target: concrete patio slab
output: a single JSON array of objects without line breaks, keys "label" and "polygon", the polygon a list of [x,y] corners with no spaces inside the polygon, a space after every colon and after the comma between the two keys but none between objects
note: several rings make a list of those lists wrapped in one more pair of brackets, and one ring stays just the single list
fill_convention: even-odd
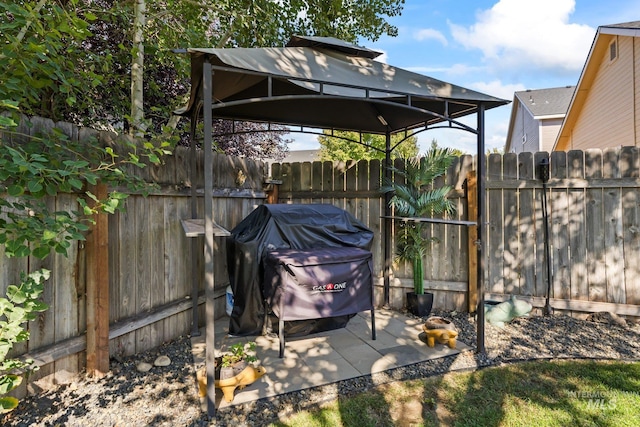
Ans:
[{"label": "concrete patio slab", "polygon": [[[284,359],[279,357],[279,341],[276,335],[251,337],[229,337],[228,332],[229,317],[224,317],[215,321],[216,355],[238,342],[255,341],[258,363],[266,368],[267,374],[242,390],[236,390],[233,402],[225,402],[220,390],[216,390],[216,406],[221,408],[286,393],[380,372],[399,367],[456,354],[471,348],[458,341],[456,350],[438,343],[434,348],[428,347],[421,326],[421,320],[405,316],[396,311],[379,309],[375,316],[377,340],[371,340],[371,317],[369,312],[360,313],[352,318],[345,328],[299,337],[286,338]],[[204,330],[200,336],[191,338],[195,368],[199,369],[204,365],[205,355]],[[202,398],[203,410],[206,410],[206,401]]]}]

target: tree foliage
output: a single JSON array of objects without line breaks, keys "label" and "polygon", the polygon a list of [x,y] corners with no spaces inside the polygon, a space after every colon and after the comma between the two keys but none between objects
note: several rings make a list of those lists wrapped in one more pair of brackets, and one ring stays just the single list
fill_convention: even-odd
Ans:
[{"label": "tree foliage", "polygon": [[[459,157],[465,155],[463,154],[467,154],[464,151],[457,148],[450,148],[449,150],[451,154],[455,157]],[[438,141],[436,139],[432,139],[430,147],[432,148],[430,149],[436,150],[441,148],[439,145]]]},{"label": "tree foliage", "polygon": [[[327,0],[203,0],[138,0],[145,15],[136,19],[134,3],[129,0],[18,0],[0,3],[0,33],[3,37],[0,53],[0,241],[9,257],[35,256],[43,258],[54,252],[65,255],[73,242],[83,240],[95,213],[102,212],[112,213],[120,207],[124,194],[112,190],[105,200],[99,200],[88,188],[101,182],[113,186],[144,184],[126,172],[128,165],[144,167],[145,163],[158,163],[175,141],[169,138],[167,124],[174,124],[172,110],[186,102],[190,64],[187,56],[173,53],[174,48],[198,46],[229,47],[281,46],[294,34],[338,37],[348,41],[356,41],[359,37],[374,40],[383,34],[395,35],[396,29],[384,20],[400,13],[404,0],[369,0],[350,2]],[[4,359],[14,343],[29,338],[24,324],[47,306],[37,301],[48,273],[41,271],[22,277],[22,284],[7,288],[7,298],[0,298],[0,409],[9,411],[17,402],[4,396],[21,381],[14,370],[27,369],[28,365]],[[138,127],[149,131],[140,141],[128,143],[124,152],[116,152],[93,139],[75,141],[56,128],[45,134],[33,134],[24,128],[29,122],[28,117],[36,116],[122,132],[135,120],[130,113],[146,121]],[[282,132],[259,139],[231,137],[218,139],[218,149],[235,154],[275,157],[283,145]],[[50,211],[45,200],[59,192],[78,193],[79,211]],[[137,93],[144,93],[144,103],[132,110],[131,74],[135,59],[144,51],[144,61],[134,63],[144,78],[136,83]],[[218,125],[224,131],[230,123],[221,121]],[[142,30],[138,38],[134,38],[135,29]],[[190,128],[187,122],[178,131]]]},{"label": "tree foliage", "polygon": [[0,298],[0,414],[13,410],[18,404],[18,399],[6,395],[22,383],[22,376],[15,373],[25,369],[31,368],[32,361],[6,357],[16,343],[27,341],[30,333],[24,328],[25,323],[36,318],[38,312],[44,311],[49,307],[40,299],[44,289],[44,283],[49,277],[50,272],[44,269],[28,274],[22,273],[20,283],[16,285],[12,284],[7,289],[7,298]]},{"label": "tree foliage", "polygon": [[[23,0],[0,4],[0,31],[8,40],[0,48],[0,58],[6,65],[0,72],[0,99],[17,100],[23,113],[100,128],[127,132],[132,121],[131,73],[133,61],[141,49],[134,44],[134,2],[119,0],[79,0],[33,1]],[[187,55],[176,54],[173,49],[189,47],[248,47],[283,46],[293,34],[331,36],[354,42],[360,38],[375,40],[383,34],[395,35],[398,30],[387,22],[386,18],[400,14],[404,0],[372,0],[353,2],[315,0],[302,2],[298,0],[253,0],[197,1],[189,0],[145,0],[146,18],[143,31],[144,47],[143,115],[146,123],[140,127],[154,133],[162,133],[164,125],[177,123],[172,118],[172,111],[185,103],[189,88],[190,63]],[[256,139],[262,138],[263,151],[281,150],[286,144],[281,133],[261,133],[232,151],[237,153],[255,145]],[[185,141],[189,127],[188,120],[183,118],[177,126]],[[226,152],[230,144],[244,142],[237,137],[219,144],[218,148]],[[263,131],[263,126],[255,124],[244,126]]]},{"label": "tree foliage", "polygon": [[[370,160],[377,159],[381,160],[385,158],[386,137],[384,135],[366,134],[362,134],[361,140],[359,132],[341,131],[335,131],[332,135],[331,131],[324,131],[324,135],[318,137],[318,141],[320,145],[320,159],[333,161],[358,160]],[[392,158],[409,158],[417,156],[419,151],[416,136],[409,136],[406,140],[402,141],[405,137],[403,133],[392,135],[391,142],[392,147],[400,143],[391,153]]]}]

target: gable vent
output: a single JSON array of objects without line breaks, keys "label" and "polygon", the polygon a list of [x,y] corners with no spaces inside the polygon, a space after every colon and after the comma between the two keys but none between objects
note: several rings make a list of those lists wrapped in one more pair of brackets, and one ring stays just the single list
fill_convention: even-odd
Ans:
[{"label": "gable vent", "polygon": [[609,48],[610,57],[610,61],[614,61],[617,57],[617,41],[615,40],[610,43]]}]

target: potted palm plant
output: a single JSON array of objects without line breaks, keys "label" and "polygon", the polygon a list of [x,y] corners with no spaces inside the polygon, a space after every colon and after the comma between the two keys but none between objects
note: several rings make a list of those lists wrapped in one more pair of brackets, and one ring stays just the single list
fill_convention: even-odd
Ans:
[{"label": "potted palm plant", "polygon": [[[447,185],[437,188],[433,186],[435,179],[443,175],[451,165],[456,156],[454,149],[433,146],[423,155],[406,160],[404,169],[392,168],[396,178],[393,182],[388,183],[382,188],[386,192],[394,192],[389,204],[394,210],[394,216],[417,218],[427,218],[442,214],[453,215],[456,211],[454,203],[446,197],[452,187]],[[414,292],[407,292],[407,308],[411,313],[422,317],[427,316],[431,310],[433,299],[433,294],[424,292],[424,259],[429,249],[429,243],[436,239],[427,235],[427,223],[417,222],[402,222],[399,232],[396,237],[396,260],[412,263],[413,273]]]}]

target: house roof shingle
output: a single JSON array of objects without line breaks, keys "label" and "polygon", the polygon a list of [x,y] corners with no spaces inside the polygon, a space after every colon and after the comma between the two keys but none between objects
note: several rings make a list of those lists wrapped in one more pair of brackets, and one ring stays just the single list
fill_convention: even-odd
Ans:
[{"label": "house roof shingle", "polygon": [[515,92],[515,96],[525,108],[527,108],[535,118],[539,118],[547,116],[554,116],[567,114],[566,113],[575,89],[575,86],[564,86],[566,87],[550,88],[535,90],[528,90]]},{"label": "house roof shingle", "polygon": [[601,26],[600,28],[609,28],[630,29],[640,29],[640,21],[630,21],[632,22],[614,24],[606,25]]}]

